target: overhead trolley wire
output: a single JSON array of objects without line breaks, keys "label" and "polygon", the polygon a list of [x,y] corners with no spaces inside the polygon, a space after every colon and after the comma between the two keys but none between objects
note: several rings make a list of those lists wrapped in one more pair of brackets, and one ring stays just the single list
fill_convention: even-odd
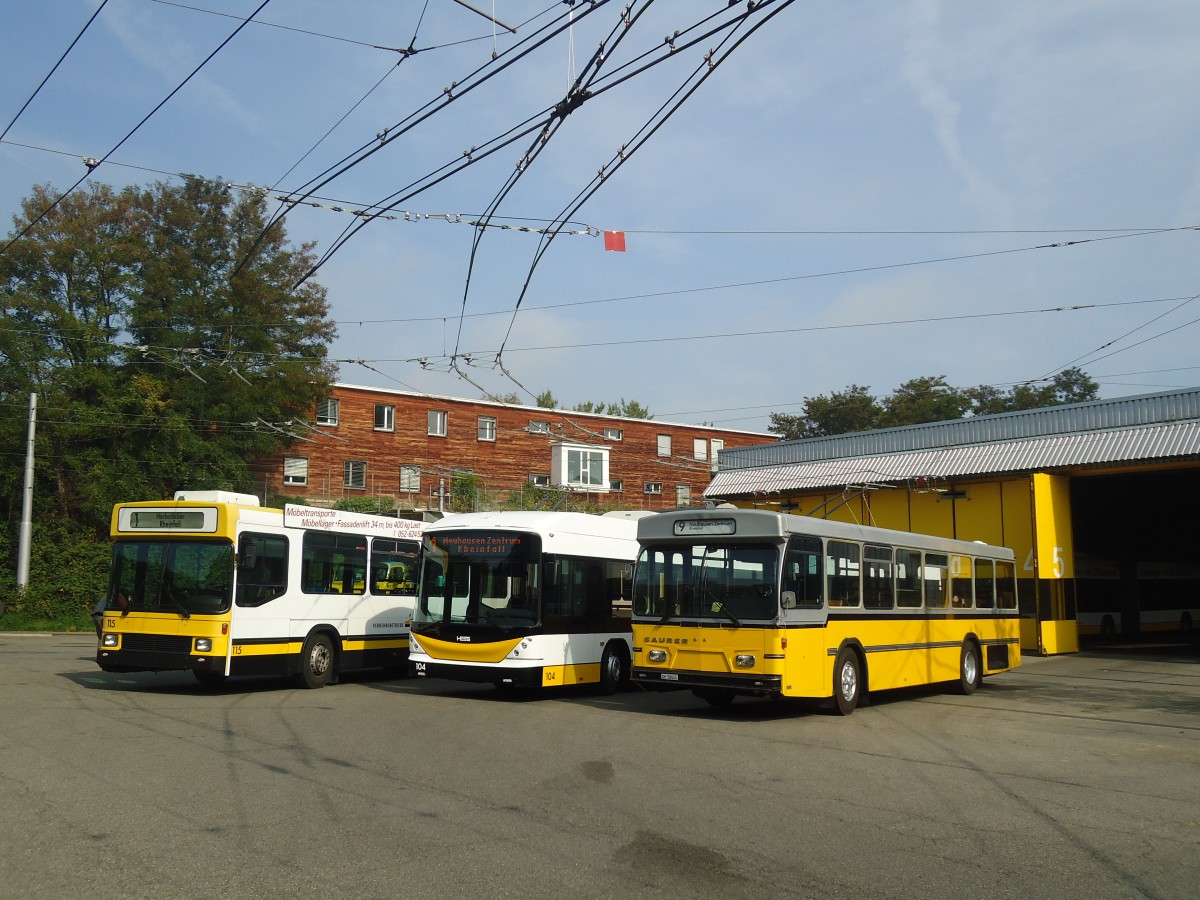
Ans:
[{"label": "overhead trolley wire", "polygon": [[168,102],[249,23],[272,0],[264,0],[249,18],[245,20],[227,37],[179,84],[148,113],[119,141],[99,159],[87,162],[87,172],[26,225],[23,229],[0,248],[1,255],[26,235],[89,177],[94,170],[107,161],[109,157],[128,141],[136,132]]},{"label": "overhead trolley wire", "polygon": [[12,127],[25,111],[76,45],[107,4],[108,0],[103,0],[67,48],[13,118],[0,134],[0,141],[2,141]]}]

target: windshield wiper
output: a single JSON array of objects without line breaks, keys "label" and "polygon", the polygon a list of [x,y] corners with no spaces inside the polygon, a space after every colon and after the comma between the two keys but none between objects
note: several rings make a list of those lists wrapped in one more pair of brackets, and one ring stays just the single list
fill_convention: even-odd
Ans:
[{"label": "windshield wiper", "polygon": [[186,620],[191,618],[191,613],[186,607],[174,594],[171,590],[164,589],[162,593],[178,611],[182,618]]},{"label": "windshield wiper", "polygon": [[731,612],[727,608],[724,601],[719,598],[707,585],[704,589],[706,595],[712,599],[711,609],[721,613],[732,621],[735,626],[740,627],[741,625],[740,620]]}]

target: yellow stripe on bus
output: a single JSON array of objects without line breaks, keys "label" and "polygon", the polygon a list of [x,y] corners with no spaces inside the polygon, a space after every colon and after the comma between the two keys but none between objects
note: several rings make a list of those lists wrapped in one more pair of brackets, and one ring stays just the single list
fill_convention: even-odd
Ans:
[{"label": "yellow stripe on bus", "polygon": [[600,682],[600,663],[595,663],[572,665],[548,666],[543,668],[542,686],[560,686],[576,684],[592,684]]}]

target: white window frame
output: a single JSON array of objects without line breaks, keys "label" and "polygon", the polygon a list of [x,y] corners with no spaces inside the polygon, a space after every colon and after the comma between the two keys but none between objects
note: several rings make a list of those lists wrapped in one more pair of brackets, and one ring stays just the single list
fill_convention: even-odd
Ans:
[{"label": "white window frame", "polygon": [[606,493],[609,489],[609,447],[601,445],[553,442],[551,446],[551,484],[558,486],[595,493]]},{"label": "white window frame", "polygon": [[399,468],[399,491],[403,493],[419,493],[421,489],[421,469],[419,465],[413,465],[401,465]]},{"label": "white window frame", "polygon": [[444,410],[429,410],[427,416],[427,434],[431,436],[446,437],[448,433],[448,413]]},{"label": "white window frame", "polygon": [[676,484],[676,507],[687,507],[691,505],[691,488],[690,484]]},{"label": "white window frame", "polygon": [[700,461],[707,461],[708,455],[708,443],[706,439],[702,438],[693,438],[693,459]]},{"label": "white window frame", "polygon": [[551,478],[550,474],[534,473],[529,474],[529,480],[530,484],[540,487],[549,487],[551,482]]},{"label": "white window frame", "polygon": [[283,460],[283,483],[284,487],[297,486],[307,486],[308,482],[309,459],[305,457],[289,457],[285,456]]},{"label": "white window frame", "polygon": [[616,479],[610,479],[609,487],[610,491],[617,493],[623,492],[623,479],[618,478]]},{"label": "white window frame", "polygon": [[667,434],[659,434],[657,437],[657,456],[661,457],[670,458],[672,451],[672,444],[671,435]]},{"label": "white window frame", "polygon": [[649,495],[662,495],[662,482],[652,482],[648,481],[644,483],[643,493]]},{"label": "white window frame", "polygon": [[375,403],[374,424],[374,431],[395,432],[395,406],[390,404]]},{"label": "white window frame", "polygon": [[540,420],[530,420],[526,430],[530,433],[539,434],[549,434],[551,430],[549,422]]},{"label": "white window frame", "polygon": [[339,425],[340,413],[340,400],[333,398],[329,398],[318,402],[315,417],[316,424],[322,426],[335,427]]},{"label": "white window frame", "polygon": [[477,439],[480,441],[495,442],[497,433],[497,419],[493,416],[478,416]]},{"label": "white window frame", "polygon": [[623,440],[623,433],[622,429],[613,427],[606,427],[603,431],[604,439],[610,441],[619,442]]},{"label": "white window frame", "polygon": [[366,474],[367,462],[358,460],[344,460],[343,473],[343,488],[355,490],[366,490]]}]

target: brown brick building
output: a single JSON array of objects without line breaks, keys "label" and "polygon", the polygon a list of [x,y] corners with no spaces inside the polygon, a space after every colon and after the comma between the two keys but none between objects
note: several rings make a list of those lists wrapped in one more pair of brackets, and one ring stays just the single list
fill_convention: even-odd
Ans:
[{"label": "brown brick building", "polygon": [[349,497],[378,497],[381,505],[405,511],[450,508],[456,488],[468,483],[483,505],[500,505],[530,484],[581,494],[604,507],[658,509],[700,503],[721,449],[761,444],[772,438],[766,434],[448,397],[336,383],[329,399],[317,405],[316,432],[308,432],[288,450],[255,466],[264,497],[279,494],[303,497],[311,504],[328,505]]}]

